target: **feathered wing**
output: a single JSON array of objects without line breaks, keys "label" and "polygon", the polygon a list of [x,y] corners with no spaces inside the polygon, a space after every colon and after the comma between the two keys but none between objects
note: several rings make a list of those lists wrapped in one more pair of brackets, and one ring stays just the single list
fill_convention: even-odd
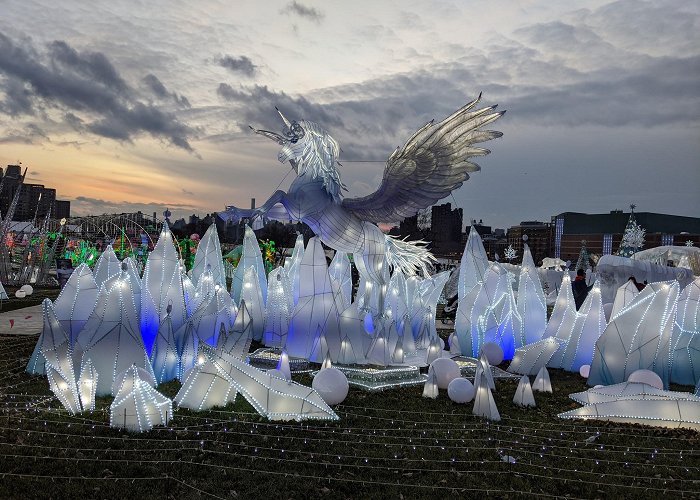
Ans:
[{"label": "feathered wing", "polygon": [[479,97],[437,124],[431,121],[415,133],[402,148],[397,148],[387,160],[382,183],[377,191],[365,197],[344,199],[342,205],[364,220],[376,223],[398,221],[416,214],[419,210],[429,207],[461,186],[469,177],[468,173],[481,170],[476,163],[469,161],[470,157],[487,155],[490,151],[473,145],[502,136],[501,132],[480,129],[501,116],[506,112],[495,112],[495,106],[472,111],[481,98],[481,93]]}]

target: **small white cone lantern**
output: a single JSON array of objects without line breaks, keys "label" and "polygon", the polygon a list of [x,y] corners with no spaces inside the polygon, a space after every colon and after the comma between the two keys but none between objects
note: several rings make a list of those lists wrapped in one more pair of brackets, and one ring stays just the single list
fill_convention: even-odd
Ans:
[{"label": "small white cone lantern", "polygon": [[472,413],[490,420],[497,421],[501,420],[496,404],[488,384],[485,373],[481,372],[480,376],[475,380],[476,392],[474,405]]},{"label": "small white cone lantern", "polygon": [[428,377],[426,381],[424,386],[424,390],[422,396],[425,397],[434,399],[438,397],[439,390],[437,383],[437,379],[434,370],[431,364],[428,371]]},{"label": "small white cone lantern", "polygon": [[490,364],[489,363],[486,354],[483,352],[478,360],[476,368],[474,384],[476,386],[481,373],[483,373],[486,379],[488,386],[490,390],[495,390],[495,384]]},{"label": "small white cone lantern", "polygon": [[329,350],[327,350],[321,368],[321,370],[332,367],[331,359]]},{"label": "small white cone lantern", "polygon": [[516,405],[524,407],[535,407],[536,405],[533,392],[530,383],[528,376],[524,375],[521,378],[516,390],[513,401]]},{"label": "small white cone lantern", "polygon": [[552,388],[549,374],[546,367],[542,367],[539,371],[537,375],[533,384],[533,391],[545,392],[552,393]]},{"label": "small white cone lantern", "polygon": [[284,349],[280,356],[279,363],[278,361],[277,369],[287,380],[291,380],[291,372],[288,353]]}]

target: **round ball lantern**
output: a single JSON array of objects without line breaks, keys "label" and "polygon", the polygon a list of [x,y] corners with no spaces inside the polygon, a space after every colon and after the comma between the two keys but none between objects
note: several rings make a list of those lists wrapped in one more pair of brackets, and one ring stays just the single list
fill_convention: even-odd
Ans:
[{"label": "round ball lantern", "polygon": [[449,399],[454,402],[460,404],[464,404],[472,401],[475,395],[475,389],[472,383],[468,380],[464,378],[454,378],[449,384],[447,390]]},{"label": "round ball lantern", "polygon": [[319,371],[315,376],[312,383],[312,388],[317,391],[323,400],[329,405],[334,405],[342,403],[347,396],[349,389],[349,384],[347,378],[343,372],[336,368],[331,367]]},{"label": "round ball lantern", "polygon": [[431,363],[431,367],[435,375],[437,384],[439,389],[447,389],[449,384],[455,379],[460,377],[460,372],[459,367],[455,361],[449,358],[438,358]]}]

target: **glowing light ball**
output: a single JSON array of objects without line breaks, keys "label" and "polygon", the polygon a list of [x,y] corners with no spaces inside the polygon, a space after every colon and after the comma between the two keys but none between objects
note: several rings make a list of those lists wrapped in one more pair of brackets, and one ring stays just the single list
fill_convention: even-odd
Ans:
[{"label": "glowing light ball", "polygon": [[580,375],[584,378],[588,378],[590,371],[590,365],[585,364],[581,366],[579,370]]},{"label": "glowing light ball", "polygon": [[464,404],[473,400],[476,392],[474,386],[469,380],[460,377],[452,380],[448,385],[447,391],[449,399],[454,402],[460,404]]},{"label": "glowing light ball", "polygon": [[663,390],[663,382],[659,375],[654,372],[650,370],[644,369],[639,369],[630,374],[627,381],[629,382],[644,383],[654,387],[658,389]]},{"label": "glowing light ball", "polygon": [[490,365],[496,366],[502,363],[504,358],[504,354],[503,350],[500,345],[493,342],[487,342],[482,345],[482,352],[485,353]]},{"label": "glowing light ball", "polygon": [[26,293],[24,290],[18,289],[15,293],[15,297],[18,298],[22,298],[26,297]]},{"label": "glowing light ball", "polygon": [[27,283],[20,288],[20,290],[24,291],[26,296],[29,296],[33,294],[33,287]]},{"label": "glowing light ball", "polygon": [[349,385],[346,377],[344,373],[338,369],[330,367],[318,372],[314,378],[312,384],[312,388],[317,391],[323,400],[329,405],[334,405],[342,403],[347,396],[349,389]]},{"label": "glowing light ball", "polygon": [[450,383],[455,379],[460,377],[460,371],[456,362],[449,358],[439,358],[430,363],[435,375],[437,383],[439,389],[447,389]]}]

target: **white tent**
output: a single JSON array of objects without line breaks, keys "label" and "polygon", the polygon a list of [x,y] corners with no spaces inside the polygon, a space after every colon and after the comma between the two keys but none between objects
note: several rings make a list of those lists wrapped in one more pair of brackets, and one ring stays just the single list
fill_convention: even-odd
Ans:
[{"label": "white tent", "polygon": [[489,262],[480,236],[474,227],[471,226],[461,261],[459,270],[458,293],[460,303],[473,287],[484,280],[484,275],[489,265]]},{"label": "white tent", "polygon": [[532,387],[534,391],[552,393],[552,387],[550,377],[547,368],[543,366],[539,371],[536,376],[534,381]]},{"label": "white tent", "polygon": [[609,385],[625,381],[631,373],[639,369],[648,369],[657,373],[663,382],[665,388],[669,387],[670,369],[670,344],[679,286],[677,281],[649,283],[627,307],[614,316],[597,342],[588,380],[589,385]]},{"label": "white tent", "polygon": [[117,375],[125,370],[133,364],[144,369],[152,374],[151,364],[146,353],[139,329],[139,324],[131,279],[128,273],[123,271],[109,287],[103,287],[100,291],[95,309],[85,325],[79,339],[83,352],[83,360],[90,358],[100,376],[96,388],[96,395],[109,395]]},{"label": "white tent", "polygon": [[235,400],[237,393],[229,378],[214,361],[215,357],[209,348],[204,347],[202,353],[202,362],[197,364],[187,372],[181,388],[174,399],[179,407],[198,411],[207,410],[213,407],[222,407]]},{"label": "white tent", "polygon": [[487,380],[485,372],[481,372],[480,376],[475,379],[475,386],[476,392],[474,401],[473,414],[479,416],[484,417],[490,420],[497,421],[501,420],[497,407]]},{"label": "white tent", "polygon": [[81,264],[73,271],[54,304],[56,315],[64,330],[68,333],[71,347],[75,346],[78,336],[94,309],[98,294],[98,288],[91,269],[85,264]]},{"label": "white tent", "polygon": [[622,285],[616,291],[610,318],[612,318],[629,305],[634,299],[638,295],[639,291],[636,285],[632,280],[628,280]]},{"label": "white tent", "polygon": [[151,361],[156,383],[159,384],[177,379],[178,374],[179,358],[170,316],[168,314],[161,324],[152,350]]},{"label": "white tent", "polygon": [[145,432],[157,425],[167,425],[173,414],[172,401],[154,389],[147,380],[148,374],[135,366],[131,366],[121,373],[118,381],[118,385],[114,400],[110,408],[110,426],[136,432]]},{"label": "white tent", "polygon": [[105,249],[98,259],[94,271],[94,277],[98,288],[102,286],[105,282],[111,278],[119,275],[121,271],[121,264],[115,253],[111,244],[105,248]]},{"label": "white tent", "polygon": [[242,300],[233,324],[231,330],[226,332],[225,336],[219,336],[219,341],[217,344],[217,350],[243,359],[248,352],[252,338],[252,319],[246,303]]},{"label": "white tent", "polygon": [[268,297],[266,305],[265,324],[263,335],[263,342],[266,346],[283,347],[286,343],[290,319],[293,305],[293,301],[289,300],[291,296],[291,289],[284,268],[278,267],[270,272],[268,279]]},{"label": "white tent", "polygon": [[527,375],[523,375],[520,380],[518,385],[513,399],[513,403],[519,406],[528,407],[535,407],[536,405],[532,388],[529,379]]},{"label": "white tent", "polygon": [[[202,352],[217,371],[217,377],[226,379],[233,388],[238,392],[263,416],[271,420],[300,420],[313,419],[338,420],[337,416],[333,411],[313,389],[279,377],[271,373],[262,371],[247,364],[241,359],[220,351],[215,352],[208,348],[204,348]],[[194,384],[185,382],[181,391],[188,390],[192,393],[197,388],[206,389],[205,384]],[[189,396],[195,402],[204,398],[204,394],[196,395]],[[179,393],[175,400],[185,400],[184,396]]]},{"label": "white tent", "polygon": [[296,239],[294,248],[291,257],[284,262],[284,268],[288,277],[292,293],[293,305],[297,304],[299,297],[300,271],[300,266],[304,256],[305,251],[303,234],[299,234]]},{"label": "white tent", "polygon": [[683,289],[679,296],[671,343],[672,353],[672,360],[671,381],[679,384],[694,385],[700,378],[700,276]]},{"label": "white tent", "polygon": [[246,225],[241,257],[234,273],[231,288],[231,296],[237,305],[240,301],[246,271],[251,267],[255,269],[263,302],[263,307],[267,297],[267,287],[266,274],[263,262],[262,255],[257,239],[252,229]]},{"label": "white tent", "polygon": [[581,366],[591,364],[596,341],[602,334],[606,326],[606,321],[602,303],[599,281],[597,280],[577,313],[575,322],[569,337],[560,347],[550,360],[548,366],[565,369],[569,371],[578,372]]},{"label": "white tent", "polygon": [[516,335],[516,348],[540,340],[544,333],[547,322],[547,308],[543,288],[528,245],[524,244],[522,264],[520,270],[518,285],[517,310],[522,320],[522,332],[521,336]]},{"label": "white tent", "polygon": [[688,400],[700,402],[700,398],[687,392],[669,391],[660,389],[644,383],[634,382],[625,382],[608,386],[595,387],[582,392],[570,394],[569,396],[572,400],[585,405],[589,404],[607,402],[630,398],[643,399],[656,399],[665,398],[673,400]]},{"label": "white tent", "polygon": [[250,266],[245,270],[239,303],[245,301],[251,320],[251,325],[252,339],[258,341],[262,341],[265,327],[265,302],[262,291],[260,287],[260,281],[257,275],[257,271],[254,266]]},{"label": "white tent", "polygon": [[155,339],[160,324],[167,314],[167,306],[172,304],[171,317],[173,330],[177,331],[185,323],[187,315],[184,293],[182,276],[178,254],[173,242],[172,234],[165,222],[154,250],[149,255],[142,280],[141,301],[141,330],[145,346],[149,352]]},{"label": "white tent", "polygon": [[326,263],[326,257],[319,239],[314,236],[309,242],[304,254],[299,270],[301,277],[299,287],[299,299],[292,313],[287,340],[287,348],[289,355],[308,359],[320,362],[325,353],[314,349],[318,342],[318,337],[314,334],[319,331],[324,335],[331,351],[332,358],[336,359],[340,349],[340,338],[338,320],[338,311]]},{"label": "white tent", "polygon": [[212,274],[214,282],[224,287],[226,286],[226,279],[221,248],[216,225],[212,224],[207,230],[198,245],[192,269],[192,277],[194,282],[198,283],[200,277],[208,268]]},{"label": "white tent", "polygon": [[559,341],[553,337],[549,337],[516,350],[513,358],[507,369],[508,372],[526,375],[534,375],[543,367],[547,364],[559,347]]}]

